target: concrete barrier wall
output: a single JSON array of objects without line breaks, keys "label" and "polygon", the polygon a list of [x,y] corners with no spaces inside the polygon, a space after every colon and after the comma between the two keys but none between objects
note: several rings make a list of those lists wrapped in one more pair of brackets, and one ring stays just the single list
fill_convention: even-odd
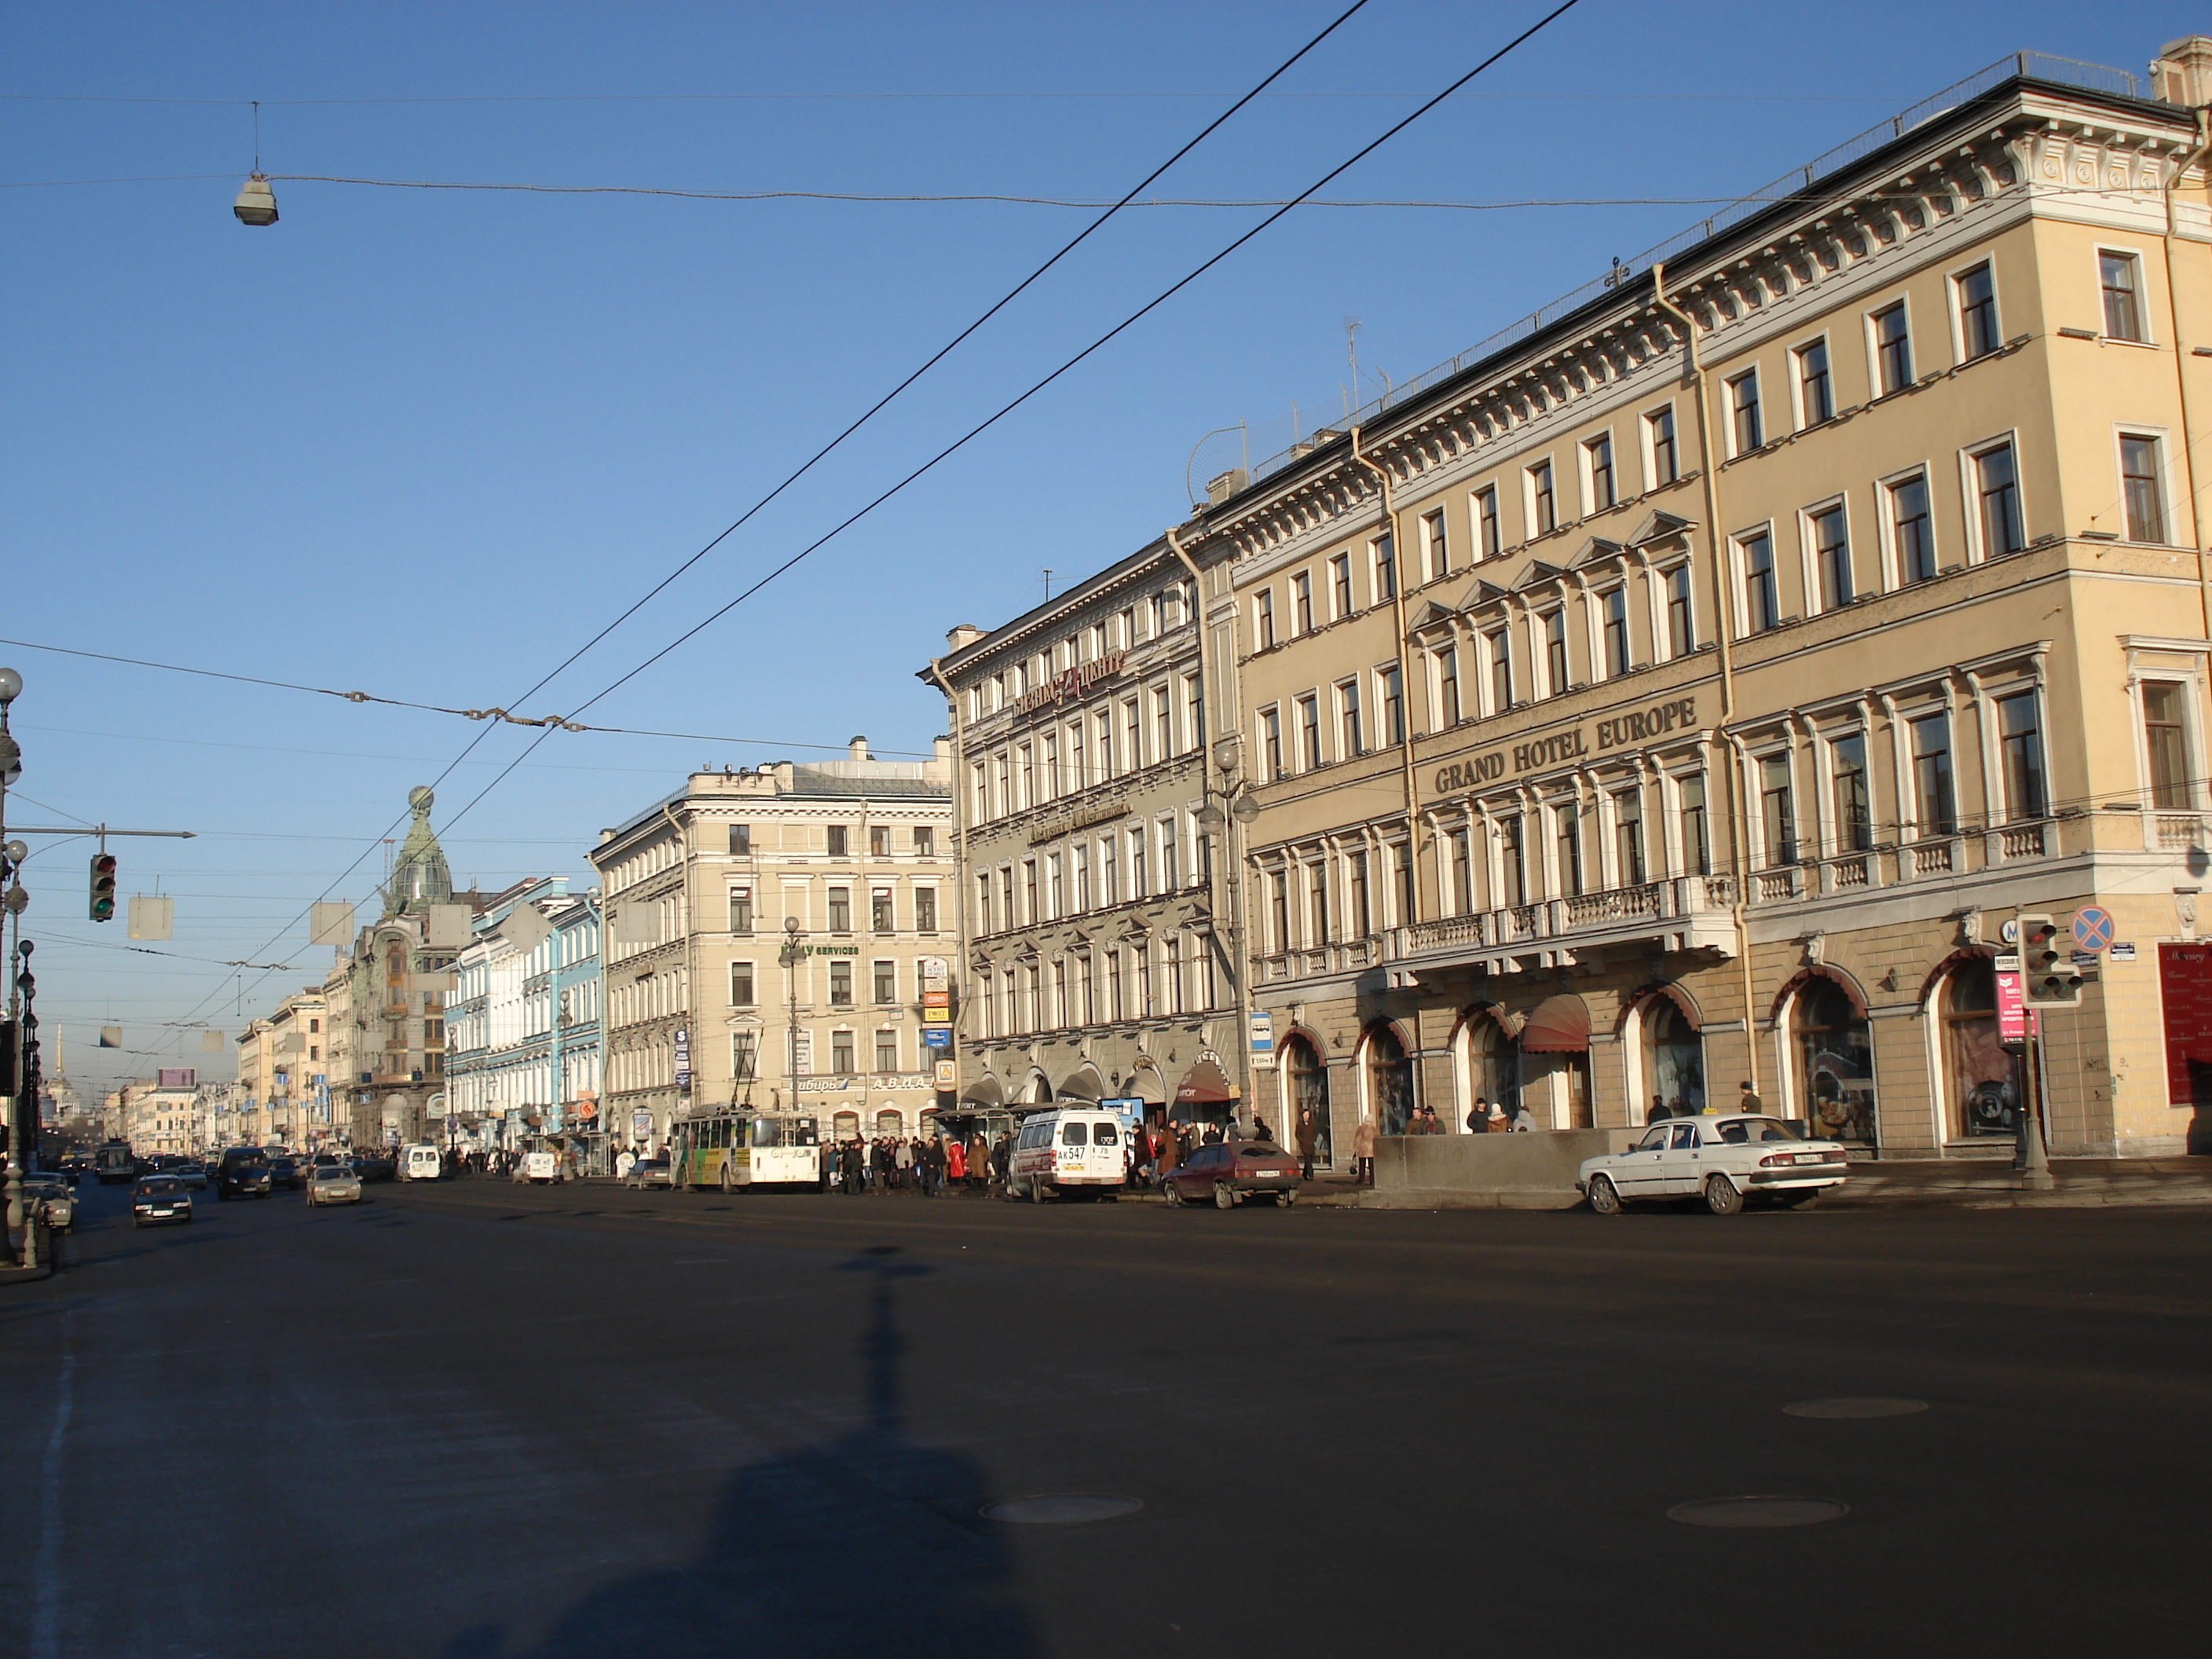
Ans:
[{"label": "concrete barrier wall", "polygon": [[1621,1130],[1590,1129],[1486,1134],[1389,1137],[1377,1140],[1374,1196],[1387,1202],[1391,1195],[1459,1194],[1509,1202],[1516,1196],[1532,1207],[1566,1206],[1578,1200],[1574,1184],[1583,1160],[1611,1151],[1630,1136]]}]

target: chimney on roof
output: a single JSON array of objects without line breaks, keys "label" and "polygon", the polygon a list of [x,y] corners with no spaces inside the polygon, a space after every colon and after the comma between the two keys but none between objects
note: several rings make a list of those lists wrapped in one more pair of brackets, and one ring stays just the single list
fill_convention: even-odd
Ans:
[{"label": "chimney on roof", "polygon": [[854,762],[866,762],[869,757],[866,736],[856,735],[848,741],[848,758]]},{"label": "chimney on roof", "polygon": [[2193,109],[2212,104],[2212,37],[2199,34],[2187,37],[2165,46],[2159,58],[2148,65],[2154,95],[2162,101]]},{"label": "chimney on roof", "polygon": [[957,651],[982,637],[984,631],[972,624],[960,624],[949,630],[947,635],[948,645],[951,650]]}]

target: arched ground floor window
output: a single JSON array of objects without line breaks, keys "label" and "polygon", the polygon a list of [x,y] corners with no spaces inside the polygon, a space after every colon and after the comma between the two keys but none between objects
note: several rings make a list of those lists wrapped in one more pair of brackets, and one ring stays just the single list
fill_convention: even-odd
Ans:
[{"label": "arched ground floor window", "polygon": [[1297,1146],[1303,1115],[1310,1112],[1315,1129],[1316,1159],[1323,1164],[1333,1163],[1327,1067],[1312,1045],[1305,1037],[1293,1034],[1284,1043],[1280,1064],[1285,1120],[1279,1137],[1286,1146]]},{"label": "arched ground floor window", "polygon": [[1702,1036],[1672,997],[1661,993],[1648,999],[1638,1011],[1642,1095],[1646,1122],[1696,1115],[1704,1110],[1707,1099]]},{"label": "arched ground floor window", "polygon": [[1412,1060],[1396,1032],[1387,1024],[1379,1024],[1370,1030],[1362,1053],[1367,1107],[1380,1135],[1401,1135],[1406,1133],[1413,1111],[1413,1083]]},{"label": "arched ground floor window", "polygon": [[1960,962],[1946,975],[1934,1001],[1939,1023],[1948,1135],[1958,1138],[1986,1135],[2015,1136],[2022,1095],[2021,1061],[1999,1042],[1993,959],[1982,956]]},{"label": "arched ground floor window", "polygon": [[858,1112],[848,1109],[836,1112],[832,1118],[832,1131],[834,1138],[840,1141],[857,1138],[860,1132],[860,1120]]},{"label": "arched ground floor window", "polygon": [[1870,1028],[1845,991],[1831,979],[1809,978],[1790,1002],[1790,1029],[1795,1099],[1816,1133],[1832,1139],[1873,1144],[1876,1133],[1876,1103]]}]

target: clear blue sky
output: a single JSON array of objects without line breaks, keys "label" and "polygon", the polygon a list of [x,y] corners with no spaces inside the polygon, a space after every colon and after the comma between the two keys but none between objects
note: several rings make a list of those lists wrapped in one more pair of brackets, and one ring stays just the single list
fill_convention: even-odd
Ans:
[{"label": "clear blue sky", "polygon": [[[1078,211],[1039,206],[738,203],[278,184],[282,223],[249,231],[228,208],[252,159],[251,98],[270,173],[724,190],[1117,196],[1342,7],[1342,3],[1167,5],[9,5],[0,15],[3,184],[149,179],[0,191],[6,222],[0,636],[462,706],[506,705],[1080,226]],[[592,712],[601,723],[768,739],[764,745],[559,734],[446,838],[460,882],[586,871],[583,849],[699,763],[755,763],[865,732],[882,749],[926,748],[942,709],[912,678],[955,622],[996,623],[1037,601],[1045,567],[1068,577],[1115,559],[1185,514],[1185,464],[1200,434],[1243,418],[1276,448],[1291,416],[1341,410],[1346,317],[1358,317],[1362,371],[1414,374],[1696,218],[1694,206],[1572,210],[1300,210],[936,474]],[[14,721],[27,759],[10,818],[198,830],[195,842],[121,842],[125,890],[176,896],[174,956],[127,955],[124,926],[85,920],[83,842],[40,854],[28,882],[46,1029],[64,1028],[81,1085],[148,1071],[155,1048],[228,1076],[175,1023],[240,1024],[229,958],[297,964],[243,977],[246,1014],[320,975],[329,957],[292,924],[477,732],[462,721],[0,647],[27,683]],[[1454,201],[1735,196],[2019,46],[2130,68],[2212,17],[2161,5],[1670,9],[1587,1],[1329,192]],[[532,702],[527,713],[565,713],[1258,217],[1252,210],[1166,208],[1127,213],[804,483]],[[1167,194],[1263,198],[1292,194],[1547,8],[1378,0],[1161,185]],[[530,738],[495,732],[439,790],[441,826]],[[373,902],[377,852],[333,896]],[[94,1055],[100,1024],[124,1027],[126,1053]]]}]

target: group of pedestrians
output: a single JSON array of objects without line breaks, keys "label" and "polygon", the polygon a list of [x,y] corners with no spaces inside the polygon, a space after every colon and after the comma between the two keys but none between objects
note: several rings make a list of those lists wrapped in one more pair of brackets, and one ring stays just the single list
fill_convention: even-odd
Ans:
[{"label": "group of pedestrians", "polygon": [[830,1190],[848,1195],[908,1192],[928,1198],[966,1192],[988,1192],[994,1184],[1003,1185],[1012,1150],[1012,1134],[1002,1132],[994,1143],[978,1132],[967,1135],[854,1137],[829,1144],[823,1150],[824,1170]]}]

